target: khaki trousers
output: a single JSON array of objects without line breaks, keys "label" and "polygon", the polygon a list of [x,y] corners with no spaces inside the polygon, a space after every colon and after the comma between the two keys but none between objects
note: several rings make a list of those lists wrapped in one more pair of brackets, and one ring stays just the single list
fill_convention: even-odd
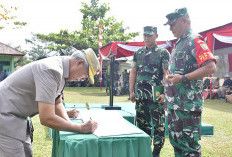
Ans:
[{"label": "khaki trousers", "polygon": [[6,136],[0,134],[0,157],[32,157],[33,155],[31,145],[31,140],[29,135],[27,135],[27,140],[24,142],[17,139],[16,139]]}]

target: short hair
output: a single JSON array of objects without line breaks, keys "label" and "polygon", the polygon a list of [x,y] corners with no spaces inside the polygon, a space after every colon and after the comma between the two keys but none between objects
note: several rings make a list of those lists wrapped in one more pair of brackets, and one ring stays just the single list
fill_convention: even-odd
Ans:
[{"label": "short hair", "polygon": [[71,56],[72,59],[79,60],[84,60],[84,64],[87,68],[89,65],[84,53],[82,51],[78,50],[74,52]]}]

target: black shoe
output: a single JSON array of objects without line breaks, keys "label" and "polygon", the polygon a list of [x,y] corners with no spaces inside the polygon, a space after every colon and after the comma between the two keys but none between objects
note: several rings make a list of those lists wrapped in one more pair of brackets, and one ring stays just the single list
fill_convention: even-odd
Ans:
[{"label": "black shoe", "polygon": [[160,157],[160,153],[158,154],[153,153],[153,157]]}]

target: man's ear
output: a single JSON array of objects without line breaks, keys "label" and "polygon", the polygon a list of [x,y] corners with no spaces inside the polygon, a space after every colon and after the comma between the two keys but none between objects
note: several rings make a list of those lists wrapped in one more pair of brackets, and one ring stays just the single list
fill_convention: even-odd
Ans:
[{"label": "man's ear", "polygon": [[158,38],[158,34],[156,34],[156,38]]}]

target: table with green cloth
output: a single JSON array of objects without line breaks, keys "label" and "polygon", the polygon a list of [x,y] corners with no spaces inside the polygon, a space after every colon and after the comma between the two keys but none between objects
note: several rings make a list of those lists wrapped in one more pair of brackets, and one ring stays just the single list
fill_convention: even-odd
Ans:
[{"label": "table with green cloth", "polygon": [[[130,122],[135,125],[135,115],[136,117],[135,103],[113,103],[116,105],[121,107],[121,108],[120,112],[123,117]],[[214,135],[214,127],[210,124],[206,124],[208,123],[201,122],[201,136],[210,136]],[[86,109],[86,105],[83,103],[66,103],[66,106],[67,110],[70,110],[74,108],[74,104],[78,109]],[[101,109],[102,107],[103,106],[108,104],[89,104],[90,108],[93,109]],[[168,130],[167,117],[166,115],[165,130],[165,135],[168,136]],[[152,130],[152,136],[154,132]],[[153,125],[152,123],[151,125]]]},{"label": "table with green cloth", "polygon": [[[120,106],[121,108],[121,110],[118,110],[123,117],[125,119],[135,125],[135,116],[136,112],[135,111],[135,107],[134,103],[115,103],[116,106]],[[77,108],[79,110],[87,110],[86,108],[86,104],[84,103],[66,103],[64,104],[66,109],[68,110],[72,110],[73,108]],[[92,104],[88,104],[90,108],[90,110],[94,110],[103,109],[103,105],[104,106],[108,104],[98,104],[90,103]]]},{"label": "table with green cloth", "polygon": [[[115,136],[102,137],[98,137],[93,134],[83,134],[71,132],[61,131],[54,130],[53,133],[53,145],[52,156],[55,157],[152,157],[151,142],[151,138],[146,133],[136,134],[123,135]],[[72,122],[78,123],[82,123],[82,120],[75,119],[71,119]],[[130,125],[133,127],[137,127],[132,124],[128,121],[128,125]],[[65,107],[69,109],[69,105]],[[79,109],[80,106],[75,106]],[[73,103],[70,107],[73,107]]]}]

